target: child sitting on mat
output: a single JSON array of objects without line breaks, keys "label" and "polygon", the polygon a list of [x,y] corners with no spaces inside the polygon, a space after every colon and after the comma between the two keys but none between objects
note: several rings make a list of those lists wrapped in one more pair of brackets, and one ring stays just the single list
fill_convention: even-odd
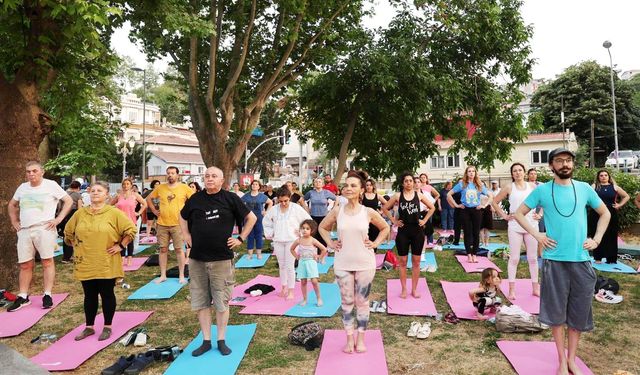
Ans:
[{"label": "child sitting on mat", "polygon": [[[320,293],[318,281],[319,274],[317,263],[319,259],[323,259],[328,249],[313,237],[317,229],[317,223],[312,220],[305,220],[301,223],[299,231],[300,235],[299,239],[295,240],[291,246],[290,250],[293,256],[298,260],[297,277],[301,282],[301,288],[303,296],[303,301],[299,304],[304,307],[307,302],[307,281],[311,280],[317,299],[317,306],[322,306],[323,304]],[[318,256],[317,247],[322,251]]]},{"label": "child sitting on mat", "polygon": [[481,275],[481,281],[478,288],[471,289],[469,292],[469,296],[473,303],[473,306],[477,308],[477,318],[484,321],[490,318],[484,314],[486,309],[490,309],[494,313],[501,304],[501,298],[496,296],[499,291],[500,293],[500,288],[501,280],[499,272],[493,268],[485,268]]}]

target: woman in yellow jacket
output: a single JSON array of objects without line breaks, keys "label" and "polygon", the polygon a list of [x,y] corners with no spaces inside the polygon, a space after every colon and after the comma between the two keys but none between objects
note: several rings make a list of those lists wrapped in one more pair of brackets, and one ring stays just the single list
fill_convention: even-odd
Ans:
[{"label": "woman in yellow jacket", "polygon": [[94,323],[98,308],[98,295],[102,300],[102,309],[104,316],[104,329],[97,340],[107,340],[111,334],[111,326],[116,307],[116,298],[114,292],[116,279],[124,277],[124,273],[120,253],[133,240],[136,233],[136,228],[128,217],[121,211],[114,207],[107,204],[109,197],[109,186],[104,182],[96,182],[90,188],[91,204],[78,210],[71,218],[65,227],[65,242],[74,246],[75,251],[74,262],[74,277],[81,282],[84,292],[84,308],[86,323],[86,328],[74,339],[78,341],[95,334]]}]

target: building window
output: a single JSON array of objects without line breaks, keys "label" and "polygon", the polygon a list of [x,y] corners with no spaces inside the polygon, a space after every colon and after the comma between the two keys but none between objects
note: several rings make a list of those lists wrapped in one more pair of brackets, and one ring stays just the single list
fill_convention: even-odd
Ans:
[{"label": "building window", "polygon": [[198,174],[202,175],[203,173],[204,175],[205,168],[201,166],[199,167],[198,168]]},{"label": "building window", "polygon": [[440,169],[445,168],[445,157],[443,156],[432,156],[431,159],[431,168],[434,169]]},{"label": "building window", "polygon": [[531,152],[531,158],[532,164],[547,164],[548,162],[548,157],[549,151],[547,150],[534,150],[532,151]]},{"label": "building window", "polygon": [[129,122],[132,123],[136,124],[137,112],[129,112]]},{"label": "building window", "polygon": [[458,154],[456,153],[457,154],[449,155],[447,157],[447,167],[460,167],[460,159]]},{"label": "building window", "polygon": [[160,175],[162,174],[161,167],[159,166],[154,166],[153,169],[153,175],[158,176],[156,175]]}]

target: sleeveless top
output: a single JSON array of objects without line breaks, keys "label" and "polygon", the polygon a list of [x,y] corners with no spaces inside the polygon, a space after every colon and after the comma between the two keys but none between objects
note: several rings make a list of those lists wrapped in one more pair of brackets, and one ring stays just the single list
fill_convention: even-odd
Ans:
[{"label": "sleeveless top", "polygon": [[334,270],[355,271],[376,270],[376,265],[375,254],[373,250],[365,247],[364,241],[368,239],[369,221],[368,212],[367,208],[361,205],[359,211],[354,214],[348,214],[344,212],[346,205],[340,205],[337,221],[338,238],[342,242],[342,246],[340,250],[335,252]]},{"label": "sleeveless top", "polygon": [[[525,183],[526,187],[524,190],[519,190],[514,182],[512,183],[511,190],[509,197],[509,209],[511,214],[515,213],[520,206],[528,196],[533,190],[533,188],[529,183]],[[508,222],[508,229],[515,232],[520,233],[524,233],[526,232],[518,223],[515,219]],[[538,229],[538,224],[533,218],[534,210],[531,210],[525,217],[531,226]]]},{"label": "sleeveless top", "polygon": [[115,207],[122,211],[134,224],[137,223],[136,210],[137,201],[135,195],[131,194],[130,198],[125,198],[124,195],[119,195],[117,203],[116,202]]},{"label": "sleeveless top", "polygon": [[599,190],[596,190],[596,192],[605,205],[609,208],[613,207],[612,206],[615,202],[616,196],[617,194],[615,190],[614,185],[610,184],[611,185],[601,185]]},{"label": "sleeveless top", "polygon": [[419,220],[420,210],[421,212],[419,197],[417,192],[414,192],[414,196],[411,200],[407,201],[404,197],[404,192],[400,192],[399,207],[399,216],[400,220],[402,220],[404,224],[417,224]]},{"label": "sleeveless top", "polygon": [[297,248],[297,251],[299,255],[301,260],[306,259],[314,259],[314,256],[317,255],[317,250],[315,246],[311,245],[305,245],[299,244]]},{"label": "sleeveless top", "polygon": [[376,193],[374,193],[375,195],[373,199],[369,199],[366,197],[366,193],[364,193],[362,199],[362,205],[366,207],[371,208],[375,210],[378,210],[379,206],[379,202],[378,197]]}]

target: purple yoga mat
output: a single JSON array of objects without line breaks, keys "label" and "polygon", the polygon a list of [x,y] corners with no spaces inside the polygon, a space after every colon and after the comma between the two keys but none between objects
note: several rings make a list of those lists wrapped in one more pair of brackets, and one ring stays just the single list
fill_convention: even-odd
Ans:
[{"label": "purple yoga mat", "polygon": [[49,309],[42,309],[42,300],[43,296],[29,296],[31,304],[13,312],[7,312],[4,309],[0,314],[0,338],[16,336],[20,334],[33,326],[49,312],[58,306],[63,300],[67,298],[68,293],[64,293],[60,294],[52,294],[53,306]]},{"label": "purple yoga mat", "polygon": [[386,253],[384,254],[377,254],[375,255],[376,261],[376,269],[381,269],[383,265],[386,254]]},{"label": "purple yoga mat", "polygon": [[[238,285],[234,287],[232,295],[232,299],[229,304],[235,306],[247,306],[259,300],[261,296],[255,297],[250,296],[249,294],[245,294],[244,291],[251,286],[257,284],[265,284],[274,286],[276,290],[268,294],[274,293],[276,294],[280,292],[280,282],[278,277],[269,276],[263,275],[258,275],[252,279],[242,284]],[[243,298],[245,300],[239,300]]]},{"label": "purple yoga mat", "polygon": [[418,316],[435,316],[437,313],[436,308],[425,278],[420,278],[418,282],[418,291],[421,295],[420,299],[411,296],[411,280],[409,277],[406,281],[408,295],[406,299],[400,298],[401,288],[401,284],[399,279],[387,279],[387,314]]},{"label": "purple yoga mat", "polygon": [[325,330],[324,337],[317,364],[315,374],[320,375],[353,374],[381,375],[388,374],[388,370],[382,338],[381,331],[377,330],[368,330],[365,334],[365,344],[368,350],[364,353],[357,353],[347,354],[342,351],[346,343],[346,335],[344,330]]},{"label": "purple yoga mat", "polygon": [[103,322],[103,315],[101,314],[96,317],[94,328],[97,334],[88,337],[80,341],[75,341],[74,338],[85,328],[85,324],[80,325],[43,351],[31,358],[33,362],[50,371],[62,371],[75,369],[96,353],[117,340],[130,330],[145,321],[154,311],[138,312],[128,311],[126,312],[116,312],[113,321],[111,338],[103,341],[98,341],[99,334],[102,332]]},{"label": "purple yoga mat", "polygon": [[123,270],[126,271],[135,271],[141,268],[144,264],[148,258],[149,257],[134,257],[133,259],[132,257],[132,262],[131,266],[127,266],[126,264],[128,259],[124,258],[123,259]]},{"label": "purple yoga mat", "polygon": [[455,257],[464,269],[466,273],[478,273],[482,272],[485,268],[495,268],[498,272],[502,272],[500,268],[491,261],[485,257],[476,256],[478,263],[469,263],[466,255],[456,255]]},{"label": "purple yoga mat", "polygon": [[[532,295],[532,283],[530,279],[516,279],[515,282],[516,300],[509,300],[512,304],[520,306],[525,311],[531,314],[539,314],[540,308],[540,297]],[[508,280],[502,280],[501,287],[503,293],[508,300],[509,284]]]},{"label": "purple yoga mat", "polygon": [[[554,342],[522,341],[498,341],[497,345],[519,375],[556,374],[558,366],[556,347]],[[576,358],[577,365],[585,375],[593,375],[593,373],[580,358]]]},{"label": "purple yoga mat", "polygon": [[[473,305],[471,300],[469,297],[469,290],[479,287],[479,282],[450,282],[441,280],[441,284],[447,301],[451,308],[458,318],[472,320],[479,320],[477,316],[477,310]],[[492,317],[494,314],[485,311],[485,315]]]}]

